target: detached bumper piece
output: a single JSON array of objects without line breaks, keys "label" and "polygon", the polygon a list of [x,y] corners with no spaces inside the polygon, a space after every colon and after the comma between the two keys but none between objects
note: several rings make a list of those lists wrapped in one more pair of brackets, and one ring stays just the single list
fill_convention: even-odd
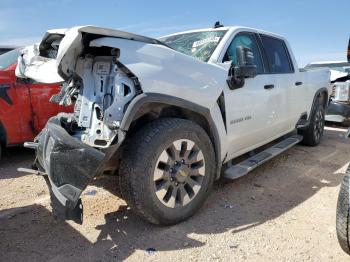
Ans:
[{"label": "detached bumper piece", "polygon": [[50,189],[52,206],[54,215],[59,219],[64,219],[73,220],[78,223],[82,224],[82,204],[80,198],[81,193],[87,186],[94,176],[96,176],[103,169],[104,161],[106,155],[100,151],[86,145],[73,137],[61,126],[59,116],[51,119],[38,137],[37,156],[37,163],[39,170],[42,168],[47,175],[45,178]]}]

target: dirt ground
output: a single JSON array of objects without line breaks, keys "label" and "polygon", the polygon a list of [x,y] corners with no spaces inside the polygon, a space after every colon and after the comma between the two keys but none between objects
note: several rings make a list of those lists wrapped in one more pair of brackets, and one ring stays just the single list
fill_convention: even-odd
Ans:
[{"label": "dirt ground", "polygon": [[53,220],[50,209],[48,190],[43,178],[37,176],[16,172],[17,167],[28,167],[33,159],[33,152],[22,148],[10,148],[0,163],[0,261],[193,261],[349,261],[350,259],[340,248],[337,241],[335,227],[335,214],[337,197],[340,183],[350,158],[350,141],[345,139],[345,129],[327,128],[324,138],[320,146],[312,148],[298,145],[258,168],[245,177],[232,182],[222,181],[217,182],[207,202],[196,215],[187,221],[171,227],[163,227],[151,225],[140,219],[129,210],[124,201],[117,197],[117,180],[113,177],[102,177],[87,189],[83,195],[84,211],[84,225],[78,225],[70,222],[60,223]]}]

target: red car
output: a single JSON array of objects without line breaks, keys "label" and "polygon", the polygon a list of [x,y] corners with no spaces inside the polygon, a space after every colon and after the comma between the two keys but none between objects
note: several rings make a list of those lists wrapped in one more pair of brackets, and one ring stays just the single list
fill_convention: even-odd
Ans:
[{"label": "red car", "polygon": [[73,108],[60,106],[58,104],[49,102],[52,95],[59,93],[61,87],[57,84],[48,84],[36,83],[30,80],[26,80],[20,79],[15,76],[15,70],[18,56],[20,55],[20,49],[16,49],[1,55],[0,56],[0,150],[7,146],[22,144],[26,141],[33,141],[33,139],[42,129],[45,125],[48,119],[53,116],[58,114],[58,112],[70,112]]}]

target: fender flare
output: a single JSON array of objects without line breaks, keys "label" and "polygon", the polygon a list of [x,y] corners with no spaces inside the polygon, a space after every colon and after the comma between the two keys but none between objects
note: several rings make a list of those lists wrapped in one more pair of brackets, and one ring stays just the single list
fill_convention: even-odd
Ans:
[{"label": "fender flare", "polygon": [[125,112],[123,119],[121,123],[120,129],[126,132],[128,131],[136,115],[142,106],[146,104],[153,103],[160,103],[165,104],[171,106],[175,106],[189,110],[201,115],[205,118],[209,125],[210,130],[212,134],[213,144],[215,152],[216,160],[216,178],[220,177],[221,167],[221,146],[220,142],[219,133],[216,126],[214,121],[211,116],[209,109],[202,106],[183,99],[163,94],[153,93],[142,93],[134,98],[128,106]]},{"label": "fender flare", "polygon": [[328,89],[324,87],[319,89],[318,89],[315,94],[312,105],[310,112],[309,116],[308,114],[308,119],[309,121],[312,114],[315,109],[315,106],[318,98],[321,94],[321,93],[325,92],[326,94],[326,100],[324,101],[325,103],[325,110],[328,105],[329,99]]}]

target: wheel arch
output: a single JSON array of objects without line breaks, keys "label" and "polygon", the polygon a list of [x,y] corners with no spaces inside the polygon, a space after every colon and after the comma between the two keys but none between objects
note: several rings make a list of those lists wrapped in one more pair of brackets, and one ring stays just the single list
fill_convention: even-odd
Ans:
[{"label": "wheel arch", "polygon": [[128,136],[149,122],[159,118],[168,117],[174,117],[191,120],[203,128],[210,138],[214,146],[216,161],[216,178],[219,177],[221,169],[221,147],[219,133],[212,117],[209,109],[195,103],[175,97],[167,95],[154,93],[143,93],[135,98],[128,106],[121,124],[120,129],[126,132]]},{"label": "wheel arch", "polygon": [[328,91],[329,90],[325,87],[318,89],[317,92],[315,94],[312,105],[310,112],[308,116],[308,118],[309,120],[312,114],[312,113],[315,109],[318,101],[321,101],[321,103],[325,109],[327,108],[328,104],[329,96]]}]

